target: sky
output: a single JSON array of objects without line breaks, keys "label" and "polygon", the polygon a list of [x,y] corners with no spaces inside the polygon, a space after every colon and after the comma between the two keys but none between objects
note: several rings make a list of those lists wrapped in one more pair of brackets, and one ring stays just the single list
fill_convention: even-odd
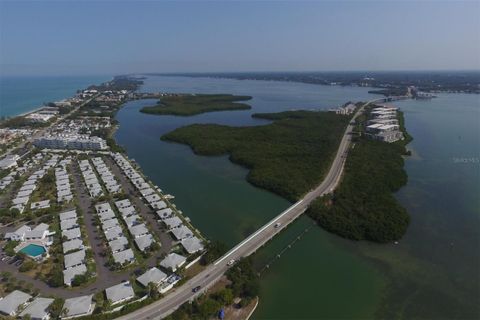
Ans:
[{"label": "sky", "polygon": [[311,1],[307,2],[271,1],[94,1],[17,1],[0,0],[0,75],[84,75],[155,72],[309,71],[361,70],[366,71],[392,70],[480,70],[480,1]]}]

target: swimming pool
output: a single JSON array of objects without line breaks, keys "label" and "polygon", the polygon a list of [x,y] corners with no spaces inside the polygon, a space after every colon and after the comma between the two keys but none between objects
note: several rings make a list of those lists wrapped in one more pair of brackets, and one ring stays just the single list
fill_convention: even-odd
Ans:
[{"label": "swimming pool", "polygon": [[41,255],[46,252],[45,248],[43,246],[32,244],[30,244],[20,250],[20,252],[24,253],[32,257],[36,257]]}]

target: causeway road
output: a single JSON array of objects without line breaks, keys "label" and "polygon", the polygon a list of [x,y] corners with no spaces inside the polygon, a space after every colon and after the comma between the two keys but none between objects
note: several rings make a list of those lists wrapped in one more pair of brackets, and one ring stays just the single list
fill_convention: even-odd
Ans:
[{"label": "causeway road", "polygon": [[[223,256],[181,286],[174,289],[161,299],[153,303],[124,316],[117,318],[122,320],[133,319],[139,320],[148,319],[161,319],[167,316],[173,312],[181,305],[186,302],[194,300],[198,296],[202,294],[211,286],[219,280],[229,267],[228,262],[233,259],[234,260],[249,256],[261,247],[302,214],[304,213],[312,201],[319,197],[332,192],[338,184],[341,178],[347,154],[351,141],[351,135],[354,125],[348,124],[338,148],[337,153],[327,174],[322,183],[313,190],[309,192],[300,200],[284,211],[237,245]],[[353,117],[351,122],[362,113],[365,107],[373,102],[383,101],[383,99],[376,99],[366,103],[361,107],[357,111]],[[193,288],[198,287],[202,288],[198,291],[193,293]]]}]

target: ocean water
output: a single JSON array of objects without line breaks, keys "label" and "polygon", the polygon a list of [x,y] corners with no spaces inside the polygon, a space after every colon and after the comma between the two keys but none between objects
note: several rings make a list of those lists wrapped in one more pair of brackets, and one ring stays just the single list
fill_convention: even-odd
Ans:
[{"label": "ocean water", "polygon": [[82,76],[40,77],[12,77],[8,77],[0,76],[0,117],[10,117],[19,115],[33,110],[41,106],[45,103],[56,101],[73,96],[78,89],[83,89],[92,84],[98,84],[110,80],[112,76]]}]

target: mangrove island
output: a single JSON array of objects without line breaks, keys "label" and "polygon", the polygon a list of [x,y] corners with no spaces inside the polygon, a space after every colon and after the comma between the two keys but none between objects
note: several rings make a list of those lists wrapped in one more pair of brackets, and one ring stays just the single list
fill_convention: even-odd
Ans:
[{"label": "mangrove island", "polygon": [[243,103],[239,103],[238,101],[246,101],[251,99],[253,97],[247,96],[239,96],[227,94],[171,94],[163,97],[158,101],[157,105],[145,107],[140,110],[141,112],[150,114],[163,115],[190,116],[208,112],[219,111],[242,110],[246,110],[251,109],[251,106]]},{"label": "mangrove island", "polygon": [[[298,200],[321,182],[328,170],[335,155],[342,136],[352,116],[320,111],[301,111],[255,114],[251,117],[273,120],[271,124],[246,127],[233,127],[214,124],[195,124],[180,128],[161,136],[162,140],[177,142],[189,145],[196,154],[211,156],[228,154],[231,161],[250,169],[246,179],[254,185],[271,191],[293,202]],[[407,176],[403,168],[404,162],[402,156],[406,154],[405,146],[410,139],[403,126],[402,115],[399,111],[402,130],[406,138],[393,143],[386,143],[369,139],[363,135],[367,119],[365,115],[358,118],[356,134],[352,138],[354,143],[347,160],[343,178],[338,188],[330,195],[317,199],[306,213],[328,231],[349,239],[387,242],[399,239],[405,232],[409,222],[409,217],[405,209],[401,207],[392,194],[407,182]]]}]

